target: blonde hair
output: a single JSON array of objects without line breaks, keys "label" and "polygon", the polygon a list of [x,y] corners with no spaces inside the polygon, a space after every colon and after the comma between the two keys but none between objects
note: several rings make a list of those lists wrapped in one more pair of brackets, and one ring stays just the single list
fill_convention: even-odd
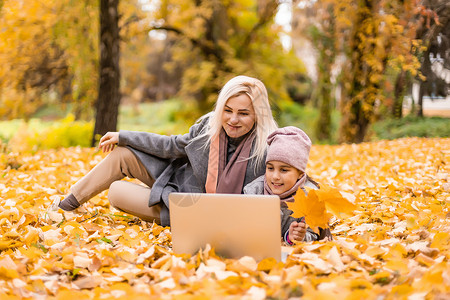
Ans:
[{"label": "blonde hair", "polygon": [[256,163],[255,167],[264,161],[265,154],[267,146],[266,140],[269,134],[278,128],[277,124],[273,118],[269,102],[267,91],[263,83],[259,80],[251,77],[241,75],[233,78],[226,83],[220,92],[214,110],[201,118],[200,121],[209,117],[209,125],[206,131],[197,138],[208,136],[208,145],[214,137],[219,135],[222,128],[222,117],[226,103],[229,99],[242,94],[248,95],[251,100],[255,113],[255,121],[254,130],[256,134],[254,152],[250,158],[256,157]]}]

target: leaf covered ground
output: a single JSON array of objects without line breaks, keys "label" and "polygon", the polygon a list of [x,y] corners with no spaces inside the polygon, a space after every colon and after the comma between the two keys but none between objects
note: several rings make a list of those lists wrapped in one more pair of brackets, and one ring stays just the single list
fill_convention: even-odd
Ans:
[{"label": "leaf covered ground", "polygon": [[258,263],[248,256],[237,260],[223,259],[216,256],[212,250],[206,249],[191,257],[172,255],[170,229],[144,222],[110,208],[105,193],[96,196],[78,213],[46,212],[52,200],[66,194],[72,184],[103,158],[103,154],[92,148],[72,148],[43,151],[32,154],[2,153],[0,159],[0,299],[91,299],[95,298],[114,299],[188,299],[192,298],[281,299],[302,297],[308,299],[448,299],[450,292],[450,212],[450,139],[428,139],[411,138],[392,141],[382,141],[357,145],[313,146],[307,172],[319,182],[339,189],[358,206],[353,216],[343,219],[333,218],[331,225],[335,241],[298,244],[284,263],[267,259]]}]

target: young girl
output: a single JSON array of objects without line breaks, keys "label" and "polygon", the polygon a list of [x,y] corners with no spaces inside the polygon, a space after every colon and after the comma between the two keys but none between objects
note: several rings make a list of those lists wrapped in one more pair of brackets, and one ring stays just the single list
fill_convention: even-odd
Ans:
[{"label": "young girl", "polygon": [[308,136],[301,130],[292,126],[275,130],[267,139],[268,147],[266,161],[266,173],[245,187],[244,193],[249,194],[254,194],[279,195],[281,202],[281,223],[282,235],[286,243],[292,245],[294,241],[315,241],[326,237],[331,238],[330,230],[323,230],[320,228],[320,234],[316,233],[310,228],[306,226],[304,217],[298,219],[291,217],[292,211],[287,208],[286,202],[293,201],[294,194],[300,189],[306,193],[304,187],[319,188],[318,184],[308,177],[305,172],[311,146],[311,142]]},{"label": "young girl", "polygon": [[[263,83],[257,79],[245,76],[237,76],[226,83],[219,95],[214,111],[204,116],[190,128],[189,133],[183,135],[167,136],[152,133],[124,131],[107,133],[101,138],[99,146],[105,152],[113,150],[110,154],[72,187],[71,192],[58,206],[67,211],[75,209],[97,194],[109,188],[108,198],[112,206],[148,221],[154,221],[164,226],[170,226],[168,196],[170,192],[225,193],[242,193],[243,187],[264,173],[264,159],[267,147],[266,138],[277,126],[272,116],[266,89]],[[139,179],[148,186],[143,186],[120,180],[126,176]]]}]

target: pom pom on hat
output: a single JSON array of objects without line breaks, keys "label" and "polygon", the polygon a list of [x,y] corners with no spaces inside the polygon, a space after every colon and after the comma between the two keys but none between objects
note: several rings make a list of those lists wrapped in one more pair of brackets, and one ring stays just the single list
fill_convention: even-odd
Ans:
[{"label": "pom pom on hat", "polygon": [[288,164],[303,172],[305,172],[311,146],[311,141],[307,134],[299,128],[292,126],[281,128],[279,128],[269,135],[267,139],[268,147],[266,159],[266,163],[270,161],[280,161]]}]

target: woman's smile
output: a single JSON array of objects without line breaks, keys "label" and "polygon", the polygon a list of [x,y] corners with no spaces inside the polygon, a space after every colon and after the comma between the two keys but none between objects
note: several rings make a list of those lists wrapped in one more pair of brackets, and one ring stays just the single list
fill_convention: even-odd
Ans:
[{"label": "woman's smile", "polygon": [[232,138],[237,138],[242,136],[246,134],[253,128],[255,121],[255,112],[251,100],[247,94],[241,94],[231,98],[226,102],[222,116],[222,126],[228,136]]}]

